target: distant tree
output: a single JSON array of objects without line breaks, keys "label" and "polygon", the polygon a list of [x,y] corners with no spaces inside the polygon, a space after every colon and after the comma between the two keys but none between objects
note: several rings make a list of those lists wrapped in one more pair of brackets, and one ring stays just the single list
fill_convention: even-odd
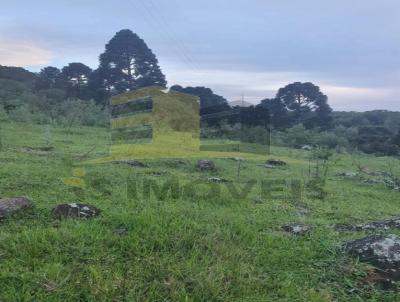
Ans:
[{"label": "distant tree", "polygon": [[23,82],[7,79],[0,79],[0,105],[5,111],[7,113],[17,108],[32,97],[30,90],[30,86]]},{"label": "distant tree", "polygon": [[392,143],[399,147],[400,149],[400,129],[397,134],[392,138]]},{"label": "distant tree", "polygon": [[31,83],[35,80],[36,76],[35,74],[25,69],[20,67],[4,66],[0,65],[0,79],[4,79],[17,81],[20,82]]},{"label": "distant tree", "polygon": [[294,123],[303,123],[308,127],[318,126],[322,128],[327,128],[331,127],[331,114],[332,110],[327,102],[328,98],[321,92],[319,87],[309,82],[306,83],[296,82],[279,89],[276,98],[282,102],[291,113]]},{"label": "distant tree", "polygon": [[89,85],[89,80],[92,72],[91,68],[82,63],[69,63],[68,66],[63,67],[61,74],[62,79],[66,89],[68,98],[69,97],[83,99],[90,99],[90,93],[88,89]]},{"label": "distant tree", "polygon": [[317,107],[315,110],[315,115],[314,115],[307,121],[305,121],[305,125],[309,127],[319,127],[322,129],[326,130],[332,128],[333,124],[332,109],[325,100],[321,100],[317,102],[316,101]]},{"label": "distant tree", "polygon": [[383,110],[376,110],[372,111],[368,111],[363,113],[363,116],[368,120],[370,125],[377,126],[383,126],[385,121],[387,117],[387,111]]},{"label": "distant tree", "polygon": [[210,88],[204,87],[183,87],[179,85],[173,85],[169,89],[176,91],[193,95],[199,97],[200,101],[200,108],[214,108],[218,111],[225,110],[229,109],[230,107],[226,99],[223,97],[214,93]]},{"label": "distant tree", "polygon": [[396,137],[386,128],[382,126],[363,126],[358,128],[358,134],[356,138],[354,138],[355,142],[357,145],[358,149],[366,153],[374,153],[386,155],[394,155],[399,153],[399,147],[396,143]]},{"label": "distant tree", "polygon": [[107,70],[102,69],[98,68],[99,69],[94,70],[91,75],[89,81],[88,89],[90,92],[92,97],[95,101],[97,105],[101,105],[104,108],[108,106],[109,104],[109,99],[111,95],[111,91],[106,87],[104,78],[105,79],[107,76]]},{"label": "distant tree", "polygon": [[166,87],[166,82],[165,77],[158,64],[158,60],[151,50],[139,36],[127,28],[116,33],[114,37],[105,45],[105,52],[100,55],[100,64],[98,74],[102,77],[100,82],[105,88],[113,93],[122,93],[131,90],[143,87],[156,85],[157,86]]},{"label": "distant tree", "polygon": [[58,68],[50,66],[49,66],[42,69],[41,70],[38,75],[35,82],[35,87],[34,87],[36,91],[44,89],[51,89],[55,88],[60,84],[61,78],[61,72]]},{"label": "distant tree", "polygon": [[[170,90],[176,91],[193,95],[199,97],[200,103],[200,115],[202,116],[201,123],[201,127],[204,128],[204,127],[222,125],[223,121],[228,121],[232,124],[232,118],[235,119],[235,117],[230,114],[231,108],[225,98],[221,96],[214,93],[210,88],[202,87],[183,87],[179,85],[174,85],[170,87]],[[222,115],[211,115],[218,112],[226,112]]]},{"label": "distant tree", "polygon": [[270,120],[273,127],[276,128],[285,128],[289,126],[288,123],[288,111],[285,105],[280,99],[274,98],[272,99],[265,99],[260,102],[259,106],[260,106],[268,110],[270,116]]},{"label": "distant tree", "polygon": [[315,142],[315,131],[306,129],[303,124],[298,124],[285,130],[286,136],[285,140],[285,144],[291,147],[298,148],[302,147],[304,145],[313,145]]}]

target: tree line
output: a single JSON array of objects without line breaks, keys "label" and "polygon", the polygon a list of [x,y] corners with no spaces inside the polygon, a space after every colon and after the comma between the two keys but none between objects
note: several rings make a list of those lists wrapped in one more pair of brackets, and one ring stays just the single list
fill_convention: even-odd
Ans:
[{"label": "tree line", "polygon": [[[80,62],[72,62],[60,69],[53,66],[44,67],[37,74],[18,67],[0,66],[0,111],[16,120],[26,120],[42,123],[51,123],[94,125],[108,125],[109,100],[111,96],[144,87],[155,86],[167,87],[167,80],[160,67],[156,56],[143,40],[129,29],[123,29],[116,33],[106,45],[103,53],[99,55],[99,64],[95,70]],[[354,146],[365,152],[378,152],[384,154],[399,154],[400,141],[398,113],[389,113],[385,111],[375,111],[363,113],[355,113],[333,112],[328,103],[328,98],[316,84],[295,82],[279,89],[274,97],[261,100],[258,104],[241,109],[240,121],[234,117],[239,108],[230,105],[224,97],[216,94],[208,87],[183,87],[179,85],[172,85],[170,89],[198,96],[202,115],[218,112],[226,112],[232,117],[210,120],[205,123],[206,128],[218,128],[220,133],[234,132],[239,122],[248,129],[248,137],[253,137],[266,123],[266,112],[268,112],[268,123],[277,133],[296,134],[305,139],[304,144],[310,143],[315,134],[327,133],[346,140],[348,145]],[[337,143],[344,145],[340,138]],[[310,135],[304,135],[308,131]]]}]

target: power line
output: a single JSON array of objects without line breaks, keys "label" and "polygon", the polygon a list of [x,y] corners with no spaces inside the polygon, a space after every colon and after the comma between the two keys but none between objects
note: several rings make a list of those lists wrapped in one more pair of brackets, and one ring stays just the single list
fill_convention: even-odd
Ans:
[{"label": "power line", "polygon": [[[146,13],[148,21],[147,22],[153,26],[159,34],[163,36],[164,40],[168,43],[172,42],[174,46],[174,51],[182,61],[183,61],[192,68],[196,70],[201,71],[194,62],[194,60],[188,56],[187,52],[183,44],[180,43],[178,39],[175,38],[167,23],[161,21],[164,17],[159,17],[141,0],[140,3],[142,7]],[[153,3],[152,6],[156,9],[155,5]]]},{"label": "power line", "polygon": [[185,43],[177,38],[177,36],[172,27],[168,24],[167,20],[157,7],[152,0],[147,0],[154,9],[153,12],[159,11],[159,20],[163,23],[164,27],[168,29],[172,37],[181,48],[183,51],[186,57],[188,58],[192,65],[194,65],[195,69],[201,70],[200,69],[195,61],[186,47]]}]

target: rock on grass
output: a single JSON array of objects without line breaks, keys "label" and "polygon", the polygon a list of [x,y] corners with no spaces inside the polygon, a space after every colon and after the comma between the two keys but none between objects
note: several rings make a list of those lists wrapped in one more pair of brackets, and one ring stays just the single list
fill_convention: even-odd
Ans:
[{"label": "rock on grass", "polygon": [[0,201],[0,219],[13,214],[18,211],[32,207],[32,203],[28,198],[22,197],[17,197],[13,198],[1,198]]},{"label": "rock on grass", "polygon": [[388,279],[397,281],[400,280],[400,237],[391,234],[389,235],[372,235],[359,239],[350,241],[344,244],[345,250],[351,255],[359,258],[360,261],[367,262],[371,264],[386,275]]},{"label": "rock on grass", "polygon": [[205,171],[214,171],[216,168],[215,163],[213,161],[209,160],[199,160],[197,164],[197,166],[200,170]]},{"label": "rock on grass", "polygon": [[310,232],[311,230],[311,226],[303,224],[288,224],[281,227],[283,231],[295,235],[304,235]]},{"label": "rock on grass", "polygon": [[335,174],[335,176],[342,177],[356,177],[358,174],[354,172],[344,171],[346,172],[339,172]]},{"label": "rock on grass", "polygon": [[211,177],[207,178],[207,180],[208,182],[217,183],[227,182],[227,180],[223,178],[219,177]]},{"label": "rock on grass", "polygon": [[52,212],[54,217],[59,219],[71,217],[72,218],[89,218],[94,217],[99,215],[101,211],[97,208],[94,206],[86,204],[78,203],[65,203],[67,204],[62,204],[58,205],[54,208]]},{"label": "rock on grass", "polygon": [[388,230],[392,228],[396,229],[400,229],[400,217],[393,218],[393,219],[378,221],[361,224],[348,225],[346,224],[338,224],[334,227],[338,231],[367,231],[384,230]]},{"label": "rock on grass", "polygon": [[270,159],[271,160],[267,160],[265,164],[272,167],[281,166],[285,166],[288,164],[284,161],[280,160]]}]

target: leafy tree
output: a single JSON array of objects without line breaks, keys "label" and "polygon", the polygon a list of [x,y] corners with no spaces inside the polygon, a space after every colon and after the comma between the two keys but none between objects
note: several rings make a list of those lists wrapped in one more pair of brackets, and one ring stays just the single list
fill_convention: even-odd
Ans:
[{"label": "leafy tree", "polygon": [[0,79],[5,79],[12,80],[20,82],[28,83],[32,83],[35,79],[36,78],[35,74],[25,69],[20,67],[4,66],[0,65]]},{"label": "leafy tree", "polygon": [[223,97],[214,93],[210,88],[204,87],[183,87],[179,85],[173,85],[169,89],[176,91],[193,95],[199,97],[200,101],[200,108],[214,108],[218,111],[226,110],[230,108],[230,107],[226,99]]},{"label": "leafy tree", "polygon": [[50,66],[49,66],[42,69],[41,70],[38,75],[35,82],[35,90],[37,91],[43,89],[50,89],[55,88],[60,84],[61,78],[61,72],[58,68]]},{"label": "leafy tree", "polygon": [[398,154],[399,148],[396,144],[396,140],[391,131],[386,128],[382,126],[363,126],[359,127],[358,134],[354,140],[357,145],[358,149],[366,153],[375,153],[387,155],[393,155]]},{"label": "leafy tree", "polygon": [[334,121],[334,125],[337,126],[343,126],[347,128],[357,126],[369,125],[369,120],[360,112],[346,112],[340,111],[342,112],[333,112],[332,115]]},{"label": "leafy tree", "polygon": [[288,126],[288,110],[287,110],[285,105],[280,99],[274,98],[272,99],[265,99],[260,102],[259,106],[263,107],[269,111],[270,119],[271,123],[274,128],[284,128]]},{"label": "leafy tree", "polygon": [[316,137],[316,133],[311,130],[307,130],[302,124],[298,124],[288,129],[284,132],[286,132],[286,144],[291,147],[298,148],[299,148],[306,144],[311,145],[315,144]]},{"label": "leafy tree", "polygon": [[[225,98],[221,96],[214,93],[210,88],[202,87],[183,87],[179,85],[174,85],[169,89],[171,90],[189,94],[199,97],[200,103],[200,115],[202,116],[201,123],[202,130],[206,127],[213,126],[221,126],[224,120],[230,123],[236,122],[231,120],[235,118],[235,117],[230,106]],[[218,112],[225,112],[221,115],[212,115]]]},{"label": "leafy tree", "polygon": [[363,113],[363,116],[368,120],[370,125],[377,126],[383,126],[386,118],[388,117],[386,115],[387,111],[383,110],[375,110],[373,111],[368,111]]},{"label": "leafy tree", "polygon": [[105,45],[105,52],[100,55],[100,65],[97,75],[101,76],[99,83],[108,90],[114,93],[121,93],[138,88],[155,85],[165,87],[166,83],[165,77],[158,64],[158,60],[151,50],[139,36],[127,28],[116,33],[114,37]]},{"label": "leafy tree", "polygon": [[315,114],[307,121],[305,121],[305,125],[309,127],[319,127],[322,129],[326,130],[332,128],[333,123],[332,110],[331,108],[325,100],[316,101],[317,107],[315,110]]},{"label": "leafy tree", "polygon": [[68,66],[63,67],[61,74],[67,93],[68,97],[84,99],[90,99],[90,94],[88,90],[89,84],[89,80],[92,72],[91,68],[82,63],[69,63]]},{"label": "leafy tree", "polygon": [[306,83],[296,82],[279,89],[276,98],[281,101],[292,114],[292,118],[295,123],[303,123],[308,127],[320,126],[322,128],[329,128],[331,121],[331,114],[332,110],[327,102],[327,96],[322,93],[319,87],[309,82]]},{"label": "leafy tree", "polygon": [[94,70],[91,75],[89,80],[88,89],[93,99],[95,100],[96,104],[100,105],[104,108],[108,106],[109,104],[109,99],[111,95],[111,93],[109,89],[104,85],[104,80],[107,76],[107,70],[102,69],[98,68],[98,69]]},{"label": "leafy tree", "polygon": [[26,83],[8,79],[0,79],[0,106],[8,113],[13,110],[22,105],[27,98],[31,96],[30,89],[29,85],[26,85]]},{"label": "leafy tree", "polygon": [[392,143],[399,147],[400,149],[400,129],[397,134],[392,138]]}]

